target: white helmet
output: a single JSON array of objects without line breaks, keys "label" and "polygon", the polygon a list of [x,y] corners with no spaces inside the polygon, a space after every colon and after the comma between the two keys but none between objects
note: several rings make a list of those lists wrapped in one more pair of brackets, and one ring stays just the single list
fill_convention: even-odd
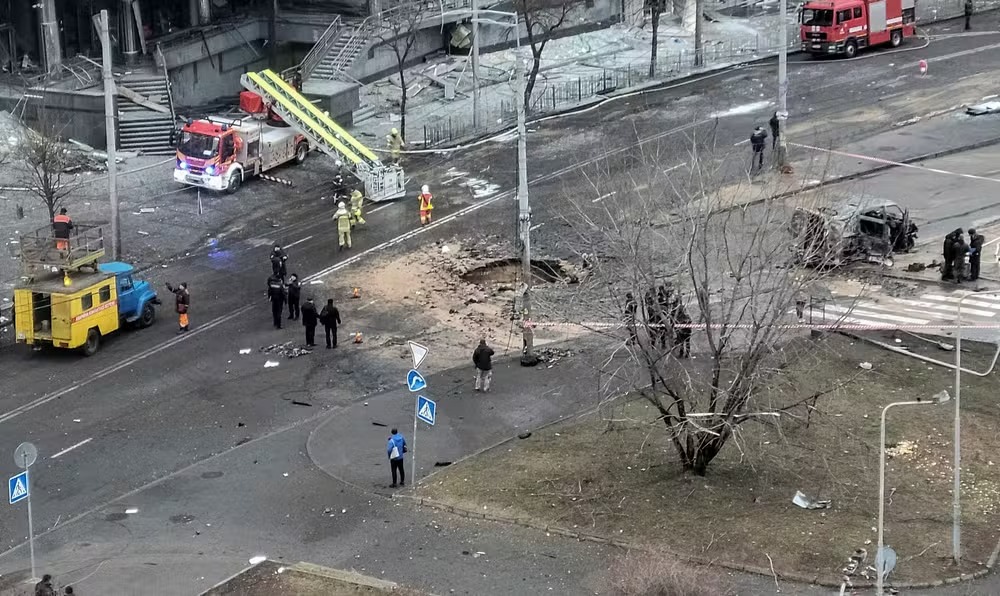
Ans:
[{"label": "white helmet", "polygon": [[336,167],[339,168],[343,165],[341,161],[337,160],[335,163]]},{"label": "white helmet", "polygon": [[343,209],[345,208],[345,204],[342,200],[338,205],[338,208]]},{"label": "white helmet", "polygon": [[423,185],[421,189],[421,192],[425,194],[429,194],[429,186],[427,185]]},{"label": "white helmet", "polygon": [[398,129],[394,127],[391,130],[391,135],[398,135],[399,133]]}]

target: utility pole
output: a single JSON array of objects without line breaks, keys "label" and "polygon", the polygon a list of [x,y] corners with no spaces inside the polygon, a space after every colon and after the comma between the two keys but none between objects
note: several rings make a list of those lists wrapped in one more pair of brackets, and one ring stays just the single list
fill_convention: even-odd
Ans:
[{"label": "utility pole", "polygon": [[[479,56],[480,52],[479,39],[479,25],[478,0],[472,0],[472,9],[473,13],[472,24],[472,49],[473,103],[473,122],[474,130],[478,130],[480,123],[480,116],[479,112],[480,100],[479,69]],[[514,35],[518,35],[517,30]]]},{"label": "utility pole", "polygon": [[115,118],[115,85],[112,72],[112,55],[109,28],[109,18],[107,9],[100,12],[100,32],[102,47],[102,63],[105,106],[106,132],[106,150],[108,161],[109,198],[111,211],[111,226],[112,258],[116,260],[120,258],[121,243],[119,209],[117,191],[116,168],[116,144],[117,140]]},{"label": "utility pole", "polygon": [[788,47],[787,0],[779,0],[780,18],[778,69],[778,104],[777,109],[778,125],[777,154],[775,163],[778,168],[784,168],[787,164],[786,122],[787,118],[787,91],[788,87],[787,74],[787,51]]},{"label": "utility pole", "polygon": [[528,193],[526,142],[526,118],[524,102],[525,84],[521,52],[517,52],[515,62],[517,126],[518,140],[518,217],[522,254],[522,273],[524,288],[522,296],[522,319],[523,349],[520,363],[524,366],[533,366],[539,362],[533,350],[533,336],[531,310],[532,271],[530,253],[530,238],[531,216]]},{"label": "utility pole", "polygon": [[702,66],[704,63],[703,38],[703,27],[702,0],[687,0],[695,3],[695,24],[694,37],[695,55],[694,66]]},{"label": "utility pole", "polygon": [[277,68],[278,55],[277,30],[278,0],[269,0],[270,8],[269,13],[268,32],[269,66],[272,70]]}]

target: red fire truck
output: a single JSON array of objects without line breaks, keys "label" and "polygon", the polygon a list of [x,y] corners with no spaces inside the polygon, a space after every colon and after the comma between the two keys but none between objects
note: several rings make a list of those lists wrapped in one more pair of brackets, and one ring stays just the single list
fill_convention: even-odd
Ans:
[{"label": "red fire truck", "polygon": [[859,49],[887,43],[894,47],[900,45],[905,37],[912,37],[915,33],[915,0],[809,0],[802,6],[800,35],[803,51],[814,54],[833,55],[843,55],[849,58],[855,57]]},{"label": "red fire truck", "polygon": [[241,95],[241,107],[249,116],[237,119],[212,117],[196,120],[190,120],[183,126],[177,148],[174,181],[219,191],[235,192],[244,180],[288,162],[302,163],[306,158],[310,147],[305,137],[270,111],[256,94],[245,91]]}]

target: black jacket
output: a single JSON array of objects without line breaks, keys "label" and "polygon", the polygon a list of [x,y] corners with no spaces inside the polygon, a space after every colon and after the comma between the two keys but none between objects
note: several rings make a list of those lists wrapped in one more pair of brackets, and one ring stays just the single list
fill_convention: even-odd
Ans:
[{"label": "black jacket", "polygon": [[488,371],[492,369],[492,364],[491,359],[494,354],[494,350],[486,345],[480,345],[475,350],[473,354],[473,361],[475,365],[479,370]]},{"label": "black jacket", "polygon": [[269,300],[273,303],[284,303],[285,299],[285,295],[284,286],[280,278],[273,276],[268,279],[267,295]]},{"label": "black jacket", "polygon": [[290,281],[287,287],[287,297],[290,302],[298,302],[300,298],[301,285],[298,280]]},{"label": "black jacket", "polygon": [[983,245],[985,241],[985,237],[981,234],[976,233],[970,240],[969,249],[970,247],[970,254],[974,254],[981,255]]},{"label": "black jacket", "polygon": [[307,301],[301,308],[301,315],[303,326],[308,327],[317,327],[319,316],[317,312],[315,304],[312,302]]},{"label": "black jacket", "polygon": [[755,130],[752,134],[750,138],[751,145],[755,148],[759,148],[763,147],[767,138],[767,132],[762,129],[760,130]]},{"label": "black jacket", "polygon": [[324,326],[335,327],[341,323],[339,311],[335,306],[328,305],[324,307],[319,316],[319,320]]}]

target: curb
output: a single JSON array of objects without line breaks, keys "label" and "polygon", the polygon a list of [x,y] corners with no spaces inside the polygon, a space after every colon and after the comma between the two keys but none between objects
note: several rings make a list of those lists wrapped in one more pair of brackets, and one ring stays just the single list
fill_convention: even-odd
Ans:
[{"label": "curb", "polygon": [[[628,541],[537,522],[529,518],[505,516],[487,513],[426,498],[409,495],[396,495],[402,499],[410,500],[416,505],[474,520],[481,520],[507,524],[542,531],[550,535],[557,535],[582,541],[611,546],[627,551],[636,551],[648,553],[665,554],[685,562],[707,567],[716,567],[729,570],[779,578],[803,584],[810,584],[825,587],[840,588],[842,583],[822,579],[817,575],[808,575],[792,572],[785,572],[754,565],[721,561]],[[1000,547],[1000,542],[987,564],[975,562],[985,567],[972,573],[966,573],[942,579],[922,582],[900,582],[891,584],[894,588],[913,589],[924,589],[956,584],[981,578],[990,573]],[[877,585],[873,582],[854,583],[853,588],[873,588]]]}]

